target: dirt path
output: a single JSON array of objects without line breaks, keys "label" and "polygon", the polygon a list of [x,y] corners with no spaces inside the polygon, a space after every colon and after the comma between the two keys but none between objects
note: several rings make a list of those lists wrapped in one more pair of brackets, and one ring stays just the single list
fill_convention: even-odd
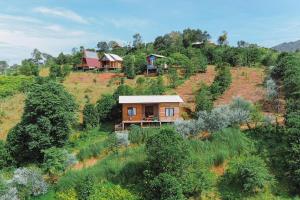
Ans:
[{"label": "dirt path", "polygon": [[213,66],[208,66],[207,71],[206,73],[199,73],[190,77],[190,78],[177,88],[175,89],[176,93],[182,97],[185,103],[185,106],[190,108],[193,110],[195,106],[194,104],[195,100],[195,92],[200,89],[202,83],[204,83],[210,85],[213,81],[215,77],[215,67]]}]

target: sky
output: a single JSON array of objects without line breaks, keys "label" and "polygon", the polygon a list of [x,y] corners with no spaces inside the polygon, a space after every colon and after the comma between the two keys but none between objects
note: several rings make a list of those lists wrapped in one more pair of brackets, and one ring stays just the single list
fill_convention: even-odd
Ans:
[{"label": "sky", "polygon": [[95,48],[98,41],[114,40],[126,45],[132,41],[132,35],[139,32],[146,43],[152,41],[158,36],[174,31],[181,31],[186,28],[195,28],[208,31],[214,42],[223,31],[228,31],[229,44],[236,45],[237,41],[242,40],[262,46],[271,47],[283,42],[295,41],[300,39],[300,14],[299,10],[300,0],[22,0],[0,0],[0,60],[6,60],[10,64],[19,63],[22,59],[30,57],[32,50],[36,48],[43,52],[56,56],[61,52],[69,53],[73,47],[83,46],[87,48]]}]

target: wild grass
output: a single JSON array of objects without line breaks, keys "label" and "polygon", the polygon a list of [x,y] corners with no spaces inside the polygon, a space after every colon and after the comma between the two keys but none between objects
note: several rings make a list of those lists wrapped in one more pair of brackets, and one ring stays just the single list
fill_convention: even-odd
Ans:
[{"label": "wild grass", "polygon": [[0,99],[0,113],[1,111],[0,118],[0,138],[1,140],[5,140],[8,133],[10,129],[14,127],[20,120],[23,112],[25,96],[23,93],[18,93],[14,95],[7,97],[3,99]]},{"label": "wild grass", "polygon": [[130,142],[134,144],[141,144],[145,143],[148,138],[153,135],[158,133],[161,130],[157,128],[141,128],[141,127],[136,125],[132,125],[130,128],[129,137]]},{"label": "wild grass", "polygon": [[203,141],[194,139],[189,141],[192,151],[192,156],[195,161],[206,167],[214,166],[218,166],[222,164],[226,160],[232,157],[237,156],[245,152],[250,152],[253,147],[252,143],[240,130],[231,128],[229,129],[225,129],[214,134],[210,140]]},{"label": "wild grass", "polygon": [[[56,186],[56,191],[61,191],[76,187],[76,185],[82,181],[85,177],[90,176],[95,177],[96,181],[100,182],[103,181],[108,181],[120,184],[127,184],[128,187],[131,182],[137,180],[136,176],[141,175],[137,173],[141,170],[137,171],[138,167],[138,163],[142,163],[145,159],[144,148],[143,146],[134,147],[128,148],[124,151],[120,153],[115,153],[111,154],[102,160],[92,167],[83,170],[77,171],[70,171],[65,174],[59,181]],[[129,165],[137,167],[126,167]]]}]

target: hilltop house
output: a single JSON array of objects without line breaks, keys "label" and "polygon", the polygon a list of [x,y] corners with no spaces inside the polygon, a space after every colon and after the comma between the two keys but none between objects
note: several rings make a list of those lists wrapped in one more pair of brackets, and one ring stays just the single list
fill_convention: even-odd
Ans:
[{"label": "hilltop house", "polygon": [[83,69],[99,69],[101,66],[97,53],[93,51],[84,50],[83,52],[83,56],[81,60],[81,64],[77,67],[79,67]]},{"label": "hilltop house", "polygon": [[[166,58],[166,57],[161,55],[155,54],[151,54],[147,56],[147,73],[148,75],[149,71],[157,71],[157,67],[159,66],[156,66],[155,61],[162,58]],[[166,69],[168,67],[166,63],[164,63],[164,69]]]},{"label": "hilltop house", "polygon": [[183,99],[177,95],[159,95],[155,96],[119,96],[119,103],[122,104],[122,129],[125,129],[126,125],[131,124],[140,124],[141,126],[145,125],[154,124],[171,123],[181,118],[180,111],[180,103],[183,103]]},{"label": "hilltop house", "polygon": [[115,54],[113,54],[105,53],[100,60],[101,62],[101,67],[104,69],[120,69],[122,68],[123,60],[121,57]]}]

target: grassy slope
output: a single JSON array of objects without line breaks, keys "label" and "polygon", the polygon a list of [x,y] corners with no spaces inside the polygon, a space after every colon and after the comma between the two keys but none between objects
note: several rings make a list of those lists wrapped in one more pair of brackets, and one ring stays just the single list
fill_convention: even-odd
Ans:
[{"label": "grassy slope", "polygon": [[[81,111],[86,101],[86,97],[88,96],[91,102],[95,103],[100,98],[102,94],[111,93],[115,90],[120,82],[120,75],[113,73],[103,73],[81,72],[73,72],[66,79],[63,84],[70,93],[75,96],[77,102],[80,106]],[[233,75],[233,83],[226,93],[220,97],[216,104],[220,104],[227,103],[231,100],[233,96],[242,96],[246,99],[251,100],[255,102],[262,99],[264,95],[264,91],[262,86],[264,75],[263,70],[258,68],[233,68],[231,71]],[[0,110],[4,111],[5,115],[3,122],[0,126],[2,129],[0,133],[0,138],[5,139],[8,131],[11,128],[19,121],[22,114],[23,102],[25,98],[23,94],[17,94],[12,97],[4,99],[0,101]],[[197,90],[199,90],[201,83],[209,84],[213,81],[215,74],[213,66],[209,66],[207,73],[203,74],[198,74],[192,77],[176,89],[166,92],[169,94],[178,94],[183,97],[188,107],[193,108],[194,106],[194,95]],[[40,76],[47,76],[49,72],[48,68],[42,68],[40,72]],[[126,80],[126,83],[134,87],[136,79],[143,76],[138,76],[132,80]],[[167,84],[167,78],[165,75],[164,79]],[[82,119],[81,114],[80,116],[80,122]]]}]

